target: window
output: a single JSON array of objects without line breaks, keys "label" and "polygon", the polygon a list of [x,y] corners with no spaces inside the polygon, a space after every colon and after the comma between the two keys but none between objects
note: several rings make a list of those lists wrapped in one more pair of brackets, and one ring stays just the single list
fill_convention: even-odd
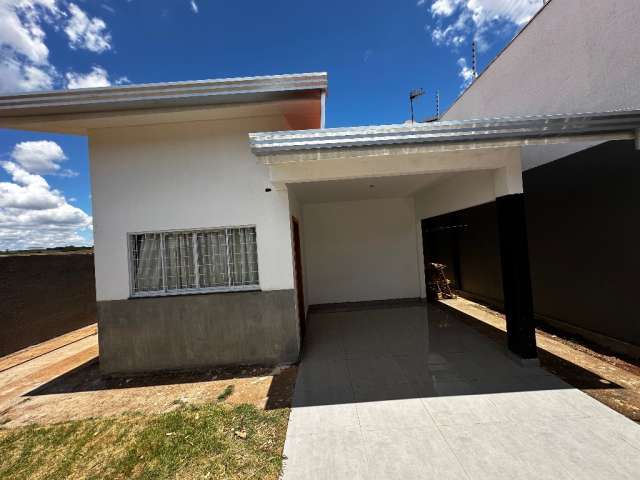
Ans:
[{"label": "window", "polygon": [[129,239],[131,290],[133,296],[145,296],[213,291],[253,290],[259,286],[256,235],[255,227],[234,227],[221,229],[186,231],[176,231],[130,234]]}]

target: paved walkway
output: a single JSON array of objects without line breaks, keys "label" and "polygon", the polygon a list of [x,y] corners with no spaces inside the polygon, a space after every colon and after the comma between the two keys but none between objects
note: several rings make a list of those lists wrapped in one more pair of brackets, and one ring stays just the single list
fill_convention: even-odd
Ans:
[{"label": "paved walkway", "polygon": [[300,367],[284,452],[286,457],[283,479],[502,479],[637,479],[640,471],[640,426],[537,367],[523,368],[509,359],[501,347],[443,311],[417,306],[409,307],[315,314],[311,316],[303,360]]}]

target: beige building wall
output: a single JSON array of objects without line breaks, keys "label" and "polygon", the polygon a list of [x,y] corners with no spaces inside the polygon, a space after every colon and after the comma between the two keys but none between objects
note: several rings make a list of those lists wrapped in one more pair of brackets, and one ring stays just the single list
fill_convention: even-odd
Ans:
[{"label": "beige building wall", "polygon": [[443,116],[443,120],[453,120],[502,116],[561,113],[583,113],[635,108],[640,108],[640,101],[638,47],[640,43],[640,0],[552,0],[478,78]]}]

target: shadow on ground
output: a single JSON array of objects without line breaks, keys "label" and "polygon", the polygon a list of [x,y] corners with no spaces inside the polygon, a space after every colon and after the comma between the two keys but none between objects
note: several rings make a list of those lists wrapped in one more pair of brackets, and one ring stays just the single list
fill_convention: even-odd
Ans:
[{"label": "shadow on ground", "polygon": [[405,399],[478,395],[580,389],[603,389],[622,388],[591,372],[543,350],[539,352],[541,363],[572,384],[566,382],[541,367],[525,367],[514,361],[507,351],[505,333],[496,328],[443,307],[418,305],[411,306],[399,305],[403,308],[349,309],[344,307],[335,312],[319,311],[310,315],[293,407],[330,405]]},{"label": "shadow on ground", "polygon": [[63,394],[70,394],[84,392],[112,391],[151,387],[183,385],[188,386],[196,383],[247,380],[257,379],[273,375],[268,392],[265,409],[278,409],[290,406],[293,389],[295,383],[296,369],[292,368],[275,370],[269,367],[243,366],[208,369],[199,371],[177,372],[165,372],[128,376],[106,376],[100,374],[98,359],[94,359],[29,392],[26,396],[37,396]]},{"label": "shadow on ground", "polygon": [[[352,309],[344,305],[334,311],[323,310],[311,314],[309,319],[294,406],[304,406],[419,398],[566,389],[610,389],[619,387],[580,367],[541,349],[539,353],[542,364],[572,384],[565,383],[539,367],[522,367],[510,358],[505,348],[505,334],[501,330],[444,307],[401,303],[394,308]],[[284,408],[290,406],[296,379],[296,369],[275,371],[271,368],[248,366],[229,367],[186,372],[167,372],[130,376],[102,376],[97,358],[29,392],[28,396],[123,390],[135,388],[193,384],[216,381],[251,379],[274,375],[269,388],[265,409]]]}]

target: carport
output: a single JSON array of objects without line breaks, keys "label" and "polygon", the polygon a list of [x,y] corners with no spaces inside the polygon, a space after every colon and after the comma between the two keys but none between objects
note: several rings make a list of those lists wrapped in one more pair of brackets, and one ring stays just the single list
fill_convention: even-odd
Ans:
[{"label": "carport", "polygon": [[291,214],[295,222],[294,237],[300,312],[306,312],[310,305],[406,299],[427,297],[423,266],[429,261],[428,236],[428,218],[496,200],[497,217],[509,350],[522,360],[536,359],[536,350],[522,180],[522,148],[533,145],[545,146],[639,138],[640,116],[639,111],[618,111],[583,115],[558,115],[454,121],[382,126],[258,133],[250,135],[253,152],[269,169],[273,190],[288,190]]},{"label": "carport", "polygon": [[[291,212],[300,310],[319,304],[306,315],[307,329],[284,450],[284,479],[361,478],[636,478],[640,443],[637,425],[536,365],[537,359],[521,170],[523,147],[624,139],[639,138],[640,112],[615,112],[601,114],[500,119],[252,134],[252,151],[269,167],[273,188],[288,191]],[[424,264],[429,261],[430,218],[495,200],[507,322],[507,349],[446,311],[414,301],[426,298]]]}]

